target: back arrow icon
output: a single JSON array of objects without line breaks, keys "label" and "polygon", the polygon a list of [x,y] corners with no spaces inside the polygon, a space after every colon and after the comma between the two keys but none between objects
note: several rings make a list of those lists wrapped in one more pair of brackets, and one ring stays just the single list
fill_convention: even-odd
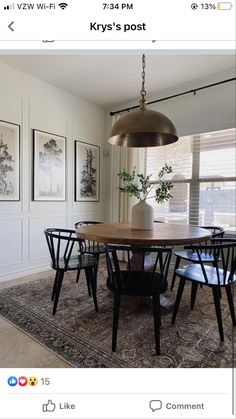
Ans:
[{"label": "back arrow icon", "polygon": [[12,26],[14,23],[14,21],[12,21],[8,26],[8,27],[11,31],[15,31],[14,30],[12,27]]}]

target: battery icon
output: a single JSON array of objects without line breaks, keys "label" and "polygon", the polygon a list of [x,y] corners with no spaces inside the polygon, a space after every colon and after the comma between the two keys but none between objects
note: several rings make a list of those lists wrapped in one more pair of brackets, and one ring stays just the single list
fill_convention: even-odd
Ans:
[{"label": "battery icon", "polygon": [[232,10],[230,9],[234,6],[229,2],[218,2],[217,5],[217,9],[220,10]]}]

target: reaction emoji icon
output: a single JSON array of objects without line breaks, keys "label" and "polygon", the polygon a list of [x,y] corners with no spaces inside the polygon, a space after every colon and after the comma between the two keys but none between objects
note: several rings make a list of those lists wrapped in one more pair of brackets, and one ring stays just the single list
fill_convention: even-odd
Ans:
[{"label": "reaction emoji icon", "polygon": [[28,382],[28,379],[24,376],[22,376],[18,378],[18,384],[22,387],[26,386]]},{"label": "reaction emoji icon", "polygon": [[8,379],[8,385],[12,387],[15,387],[16,386],[18,382],[17,377],[13,376],[10,376]]},{"label": "reaction emoji icon", "polygon": [[32,386],[33,387],[37,385],[38,384],[38,380],[35,376],[31,376],[30,378],[29,376],[28,382],[29,386]]}]

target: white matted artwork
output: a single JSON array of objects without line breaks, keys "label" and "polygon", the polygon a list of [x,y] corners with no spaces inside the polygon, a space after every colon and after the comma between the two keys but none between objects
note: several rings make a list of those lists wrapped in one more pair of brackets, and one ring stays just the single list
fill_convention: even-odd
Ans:
[{"label": "white matted artwork", "polygon": [[34,179],[33,200],[38,201],[65,201],[66,197],[65,182],[65,169],[66,147],[66,138],[64,137],[41,131],[37,130],[33,130],[34,144],[34,161],[33,163]]},{"label": "white matted artwork", "polygon": [[16,124],[4,121],[0,121],[0,201],[20,201],[20,126]]},{"label": "white matted artwork", "polygon": [[99,201],[100,177],[100,147],[90,144],[78,141],[75,141],[75,201]]}]

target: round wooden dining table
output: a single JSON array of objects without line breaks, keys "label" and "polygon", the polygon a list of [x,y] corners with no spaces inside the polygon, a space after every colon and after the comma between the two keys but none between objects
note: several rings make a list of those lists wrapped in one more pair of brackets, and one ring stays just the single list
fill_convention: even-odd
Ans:
[{"label": "round wooden dining table", "polygon": [[[130,224],[126,223],[115,223],[93,224],[76,228],[76,233],[79,238],[104,243],[118,244],[154,246],[155,245],[160,246],[185,245],[193,243],[199,243],[208,240],[211,236],[209,230],[190,225],[171,224],[167,223],[155,222],[152,230],[132,229]],[[169,312],[173,310],[174,302],[162,295],[161,296],[161,306]],[[152,264],[152,260],[148,260],[147,256],[147,265]],[[136,259],[135,264],[139,263]]]},{"label": "round wooden dining table", "polygon": [[156,222],[152,230],[132,229],[130,224],[126,223],[115,223],[93,224],[77,228],[76,233],[78,237],[83,239],[105,243],[119,244],[138,245],[172,245],[184,245],[196,242],[202,242],[208,240],[211,236],[209,230],[190,225],[185,225],[164,223]]}]

